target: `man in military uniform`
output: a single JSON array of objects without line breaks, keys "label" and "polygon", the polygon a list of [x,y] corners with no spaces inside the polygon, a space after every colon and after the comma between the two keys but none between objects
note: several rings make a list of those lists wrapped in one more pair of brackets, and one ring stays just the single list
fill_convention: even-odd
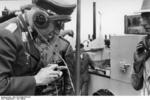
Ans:
[{"label": "man in military uniform", "polygon": [[3,95],[34,95],[37,86],[46,86],[56,80],[62,76],[62,71],[55,69],[60,68],[57,64],[50,64],[43,66],[44,65],[41,61],[40,57],[40,53],[35,45],[35,40],[40,34],[45,35],[53,31],[53,25],[51,20],[55,19],[56,18],[51,15],[50,17],[47,10],[51,5],[47,0],[40,0],[44,3],[46,3],[45,8],[40,9],[42,8],[39,7],[41,3],[40,4],[38,0],[35,2],[39,5],[34,7],[29,10],[25,11],[25,13],[20,15],[17,17],[11,19],[1,24],[0,25],[0,46],[1,44],[0,53],[0,94]]},{"label": "man in military uniform", "polygon": [[94,63],[87,52],[85,52],[84,46],[81,42],[80,47],[81,52],[80,56],[81,60],[80,63],[81,67],[80,72],[81,77],[80,80],[80,90],[81,88],[80,92],[81,90],[81,95],[85,95],[83,96],[88,95],[89,87],[88,89],[90,78],[90,76],[88,72],[89,67],[93,69],[95,69],[94,65],[95,67],[95,64]]},{"label": "man in military uniform", "polygon": [[150,55],[150,0],[143,0],[143,2],[142,7],[140,12],[141,14],[141,23],[145,30],[147,34],[147,35],[143,37],[143,38],[138,44],[136,50],[134,54],[134,58],[133,71],[131,77],[131,81],[132,85],[135,90],[142,90],[141,93],[143,95],[150,95],[150,66],[148,66],[144,63],[149,59]]},{"label": "man in military uniform", "polygon": [[[57,17],[55,17],[54,26],[54,31],[50,33],[49,34],[47,37],[42,36],[36,39],[37,41],[37,46],[41,52],[41,57],[44,63],[44,65],[51,64],[59,64],[57,65],[61,66],[62,70],[61,70],[63,73],[62,77],[58,80],[50,84],[46,87],[39,87],[38,92],[37,94],[46,95],[73,95],[75,91],[74,90],[73,82],[72,79],[72,75],[69,73],[73,71],[74,64],[73,66],[73,59],[74,59],[72,51],[73,51],[71,46],[69,42],[62,37],[64,36],[61,36],[60,31],[62,29],[64,29],[64,23],[70,21],[70,14],[61,13],[64,15],[62,17],[61,14],[55,14],[59,16]],[[73,31],[68,31],[64,34],[69,34],[68,32],[72,32]],[[52,11],[49,12],[52,13]],[[63,67],[66,66],[66,68]],[[47,42],[44,41],[46,40]],[[71,34],[73,33],[69,33]]]}]

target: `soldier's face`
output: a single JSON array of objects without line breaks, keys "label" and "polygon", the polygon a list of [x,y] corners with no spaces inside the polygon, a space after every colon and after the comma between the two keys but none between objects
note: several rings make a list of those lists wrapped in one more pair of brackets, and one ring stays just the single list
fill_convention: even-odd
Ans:
[{"label": "soldier's face", "polygon": [[141,15],[142,19],[141,20],[141,24],[145,29],[146,32],[150,33],[150,12],[146,12],[148,13],[142,13]]},{"label": "soldier's face", "polygon": [[50,39],[53,38],[54,34],[55,26],[53,21],[49,22],[49,23],[47,28],[39,29],[38,28],[39,33],[43,35],[46,39]]}]

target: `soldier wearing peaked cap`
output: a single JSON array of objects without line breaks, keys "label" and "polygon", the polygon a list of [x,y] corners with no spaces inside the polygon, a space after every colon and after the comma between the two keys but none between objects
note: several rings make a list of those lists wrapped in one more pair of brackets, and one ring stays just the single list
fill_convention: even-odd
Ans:
[{"label": "soldier wearing peaked cap", "polygon": [[[36,38],[41,34],[45,35],[54,30],[54,25],[53,25],[55,17],[50,16],[46,9],[40,7],[35,5],[35,6],[16,17],[13,18],[0,24],[0,46],[1,44],[0,53],[0,95],[35,95],[35,91],[37,86],[45,86],[53,82],[61,77],[63,72],[55,69],[59,68],[58,64],[49,64],[44,66],[43,61],[42,63],[40,52],[38,48],[36,47],[35,42]],[[45,6],[47,6],[50,4],[48,3],[49,4]]]},{"label": "soldier wearing peaked cap", "polygon": [[[62,37],[64,36],[61,36],[60,31],[61,30],[64,28],[64,23],[70,21],[70,17],[71,11],[69,14],[64,12],[63,14],[61,11],[61,15],[58,11],[54,12],[50,10],[52,9],[46,9],[49,11],[49,15],[51,15],[56,16],[53,18],[54,22],[54,30],[53,32],[49,32],[49,34],[44,36],[38,36],[40,37],[36,39],[37,47],[38,47],[40,52],[41,52],[41,57],[44,63],[44,65],[51,64],[57,64],[61,66],[67,66],[68,69],[66,69],[62,71],[63,73],[62,77],[56,81],[50,84],[49,84],[45,87],[41,86],[37,88],[37,95],[74,95],[75,91],[74,91],[73,74],[75,68],[74,63],[74,56],[72,52],[73,51],[71,46],[69,42]],[[68,32],[72,32],[70,34],[74,33],[71,31],[67,31],[66,30],[66,34],[68,34],[70,33]],[[48,2],[53,3],[49,0],[45,0]],[[47,41],[48,43],[44,42]],[[40,2],[42,2],[41,0]],[[65,17],[66,16],[68,17]]]},{"label": "soldier wearing peaked cap", "polygon": [[134,58],[133,71],[131,77],[132,80],[131,80],[133,88],[136,90],[142,90],[142,95],[150,95],[150,90],[149,85],[150,87],[150,80],[149,82],[150,76],[150,66],[145,66],[145,62],[149,59],[150,55],[150,0],[143,0],[143,4],[141,10],[139,12],[141,15],[141,24],[144,28],[147,34],[138,44],[136,50],[134,54]]}]

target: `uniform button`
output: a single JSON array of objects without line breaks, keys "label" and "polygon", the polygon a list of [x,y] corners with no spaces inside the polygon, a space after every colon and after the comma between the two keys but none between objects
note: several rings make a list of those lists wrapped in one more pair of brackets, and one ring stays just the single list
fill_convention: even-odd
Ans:
[{"label": "uniform button", "polygon": [[57,43],[55,46],[56,47],[58,47]]}]

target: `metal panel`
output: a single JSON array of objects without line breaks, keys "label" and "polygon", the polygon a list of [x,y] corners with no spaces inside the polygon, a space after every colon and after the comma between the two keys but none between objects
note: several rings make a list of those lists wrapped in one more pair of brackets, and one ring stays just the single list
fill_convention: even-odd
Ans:
[{"label": "metal panel", "polygon": [[[112,36],[111,39],[111,58],[110,56],[111,60],[111,78],[117,80],[128,83],[130,83],[131,78],[130,80],[133,64],[133,54],[135,50],[137,44],[141,39],[144,36],[138,35],[128,35],[124,36]],[[124,67],[128,67],[127,70],[123,70],[123,68],[126,68]]]}]

